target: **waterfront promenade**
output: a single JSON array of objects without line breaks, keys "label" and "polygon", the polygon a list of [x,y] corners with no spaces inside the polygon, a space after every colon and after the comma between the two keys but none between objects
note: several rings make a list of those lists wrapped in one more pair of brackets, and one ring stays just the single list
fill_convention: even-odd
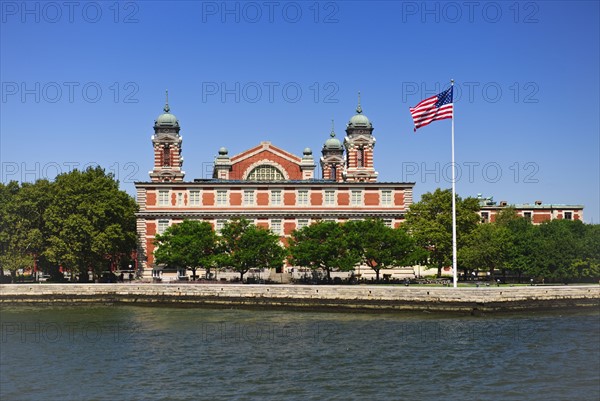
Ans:
[{"label": "waterfront promenade", "polygon": [[576,307],[600,307],[600,285],[487,287],[469,288],[368,285],[352,286],[328,285],[259,285],[237,284],[145,284],[129,283],[122,284],[0,284],[0,305],[35,304],[122,304],[161,305],[191,307],[221,307],[350,310],[377,312],[402,311],[410,310],[421,311],[489,312],[569,308]]}]

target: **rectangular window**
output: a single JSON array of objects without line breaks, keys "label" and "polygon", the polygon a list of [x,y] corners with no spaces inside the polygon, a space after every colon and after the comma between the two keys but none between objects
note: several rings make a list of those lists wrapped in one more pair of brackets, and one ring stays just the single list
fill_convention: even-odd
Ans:
[{"label": "rectangular window", "polygon": [[532,212],[523,212],[523,217],[530,220],[532,219]]},{"label": "rectangular window", "polygon": [[297,229],[301,229],[307,226],[308,226],[309,220],[307,219],[298,219],[297,228]]},{"label": "rectangular window", "polygon": [[271,220],[271,231],[275,234],[280,235],[282,231],[282,221],[279,219],[275,219]]},{"label": "rectangular window", "polygon": [[567,220],[572,220],[572,212],[564,212],[564,219]]},{"label": "rectangular window", "polygon": [[324,204],[327,206],[334,206],[335,204],[335,191],[331,190],[326,190],[325,193],[325,200]]},{"label": "rectangular window", "polygon": [[392,219],[385,219],[383,220],[385,225],[386,226],[391,228],[393,227],[393,223]]},{"label": "rectangular window", "polygon": [[244,205],[251,206],[255,204],[255,197],[254,190],[245,190],[244,193]]},{"label": "rectangular window", "polygon": [[183,193],[179,192],[178,194],[177,192],[177,206],[183,206]]},{"label": "rectangular window", "polygon": [[308,199],[308,190],[299,190],[298,192],[297,205],[307,205],[309,204]]},{"label": "rectangular window", "polygon": [[281,205],[282,203],[282,199],[281,190],[272,190],[271,193],[271,205]]},{"label": "rectangular window", "polygon": [[364,147],[360,146],[357,151],[357,166],[360,167],[364,167]]},{"label": "rectangular window", "polygon": [[220,234],[220,233],[224,226],[226,222],[226,220],[217,220],[216,222],[215,229],[216,233]]},{"label": "rectangular window", "polygon": [[352,190],[351,193],[351,204],[354,206],[358,206],[362,205],[362,191],[360,190]]},{"label": "rectangular window", "polygon": [[228,204],[227,194],[227,190],[217,190],[216,203],[218,205],[223,206]]},{"label": "rectangular window", "polygon": [[192,206],[200,206],[200,191],[198,190],[191,190],[189,194],[189,205]]},{"label": "rectangular window", "polygon": [[383,190],[381,193],[381,205],[384,206],[388,206],[392,205],[392,191],[390,190]]},{"label": "rectangular window", "polygon": [[169,191],[164,190],[160,190],[158,195],[158,202],[159,206],[168,206],[169,202]]},{"label": "rectangular window", "polygon": [[482,223],[486,223],[489,222],[489,213],[487,212],[481,212],[481,219]]},{"label": "rectangular window", "polygon": [[159,234],[163,234],[169,226],[169,220],[160,220],[158,221],[157,232]]}]

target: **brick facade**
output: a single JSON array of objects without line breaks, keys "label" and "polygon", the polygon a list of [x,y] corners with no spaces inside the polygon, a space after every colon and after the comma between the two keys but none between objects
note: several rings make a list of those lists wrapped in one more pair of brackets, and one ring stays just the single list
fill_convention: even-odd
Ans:
[{"label": "brick facade", "polygon": [[515,209],[517,215],[530,219],[533,224],[540,224],[544,222],[557,219],[578,220],[583,220],[583,205],[549,204],[543,204],[540,200],[530,204],[509,204],[504,201],[498,203],[489,198],[483,198],[478,194],[481,208],[479,212],[483,222],[495,222],[498,214],[504,209],[510,207]]},{"label": "brick facade", "polygon": [[[208,221],[216,230],[230,219],[244,217],[259,226],[277,230],[281,236],[281,242],[286,245],[293,230],[320,220],[347,221],[353,219],[380,218],[393,227],[400,225],[412,201],[413,183],[377,183],[373,160],[374,139],[370,122],[360,112],[352,118],[346,131],[348,136],[344,140],[330,139],[323,148],[323,156],[320,160],[323,173],[322,178],[314,178],[315,162],[310,148],[304,149],[303,156],[298,156],[267,142],[262,142],[256,146],[230,157],[226,148],[221,148],[214,164],[213,179],[188,181],[183,180],[179,123],[166,106],[164,114],[157,119],[152,140],[154,151],[154,169],[150,174],[151,182],[137,182],[136,187],[140,209],[138,213],[139,263],[144,275],[151,275],[156,267],[153,258],[155,236],[171,225],[189,219]],[[381,192],[386,191],[385,200]]]}]

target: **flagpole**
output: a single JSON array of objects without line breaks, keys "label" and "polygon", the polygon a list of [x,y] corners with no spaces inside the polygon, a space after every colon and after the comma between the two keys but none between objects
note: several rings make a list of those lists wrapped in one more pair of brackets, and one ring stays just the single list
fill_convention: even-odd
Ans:
[{"label": "flagpole", "polygon": [[[455,185],[456,181],[455,174],[455,165],[454,142],[454,105],[453,103],[452,112],[452,119],[451,117],[452,124],[451,146],[452,158],[451,166],[452,168],[452,250],[453,254],[452,256],[453,278],[453,287],[456,288],[457,286],[457,244],[456,221],[456,194]],[[452,88],[454,85],[454,81],[452,78],[451,82]],[[452,101],[454,102],[454,98]]]}]

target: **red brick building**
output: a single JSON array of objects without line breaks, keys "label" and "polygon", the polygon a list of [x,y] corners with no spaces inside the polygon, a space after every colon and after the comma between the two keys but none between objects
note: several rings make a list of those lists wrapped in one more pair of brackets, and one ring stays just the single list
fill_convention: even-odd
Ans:
[{"label": "red brick building", "polygon": [[182,141],[179,122],[166,103],[163,113],[156,119],[152,139],[154,150],[154,167],[150,174],[150,182],[136,182],[138,208],[137,228],[139,240],[138,265],[143,275],[158,274],[153,258],[155,234],[163,232],[167,227],[187,219],[207,220],[218,231],[226,221],[238,217],[244,217],[279,234],[284,245],[292,231],[318,220],[333,220],[342,222],[353,219],[382,218],[389,226],[399,226],[412,202],[414,183],[395,182],[378,183],[373,154],[375,143],[372,124],[362,112],[360,104],[348,123],[343,143],[335,135],[333,129],[322,147],[320,161],[322,177],[315,177],[316,165],[311,148],[305,148],[301,157],[264,141],[252,148],[231,156],[226,148],[219,149],[214,165],[213,178],[184,181],[183,162],[181,155]]},{"label": "red brick building", "polygon": [[533,224],[540,224],[546,221],[557,219],[576,220],[583,220],[583,205],[549,204],[545,204],[540,201],[536,201],[531,204],[509,204],[505,201],[497,202],[493,201],[493,198],[483,198],[480,193],[478,196],[481,208],[479,212],[483,223],[494,222],[498,213],[502,210],[508,207],[514,208],[519,216],[527,218],[531,220]]}]

